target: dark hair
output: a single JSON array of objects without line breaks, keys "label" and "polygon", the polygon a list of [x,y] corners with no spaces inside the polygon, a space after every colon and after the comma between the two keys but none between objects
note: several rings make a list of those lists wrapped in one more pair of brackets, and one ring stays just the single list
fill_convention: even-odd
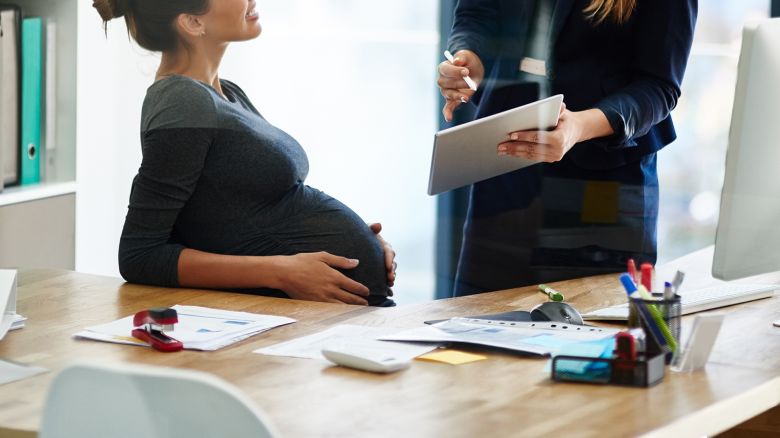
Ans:
[{"label": "dark hair", "polygon": [[181,14],[201,15],[208,11],[210,0],[93,0],[93,7],[97,10],[104,22],[104,29],[111,19],[125,17],[129,34],[142,47],[150,51],[163,52],[175,50],[179,44],[179,37],[175,27],[175,19]]}]

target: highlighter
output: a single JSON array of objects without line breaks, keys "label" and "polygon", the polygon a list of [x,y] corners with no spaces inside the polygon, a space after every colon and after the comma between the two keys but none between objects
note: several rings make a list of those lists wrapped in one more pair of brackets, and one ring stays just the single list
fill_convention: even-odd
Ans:
[{"label": "highlighter", "polygon": [[544,284],[538,285],[539,291],[547,295],[551,301],[560,302],[564,301],[564,295],[557,291]]}]

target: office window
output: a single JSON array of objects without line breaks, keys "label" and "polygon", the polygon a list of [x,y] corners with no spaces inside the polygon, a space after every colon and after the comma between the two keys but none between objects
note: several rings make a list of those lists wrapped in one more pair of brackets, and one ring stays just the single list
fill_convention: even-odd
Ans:
[{"label": "office window", "polygon": [[258,40],[232,46],[224,61],[223,76],[240,84],[266,118],[295,137],[307,151],[311,169],[307,183],[333,196],[352,208],[367,222],[382,222],[385,228],[383,234],[393,245],[398,254],[398,279],[395,290],[398,303],[425,301],[433,298],[433,267],[435,216],[435,200],[426,195],[432,136],[437,126],[437,91],[435,84],[438,55],[438,0],[397,0],[390,2],[369,2],[358,0],[286,0],[257,3],[264,32]]},{"label": "office window", "polygon": [[741,33],[745,21],[769,17],[770,0],[708,0],[699,3],[699,16],[692,53],[683,85],[683,94],[673,114],[678,133],[678,140],[659,153],[659,175],[661,187],[661,200],[658,233],[659,249],[659,262],[664,262],[708,245],[713,244],[722,187],[727,143],[736,78],[736,70],[741,42]]}]

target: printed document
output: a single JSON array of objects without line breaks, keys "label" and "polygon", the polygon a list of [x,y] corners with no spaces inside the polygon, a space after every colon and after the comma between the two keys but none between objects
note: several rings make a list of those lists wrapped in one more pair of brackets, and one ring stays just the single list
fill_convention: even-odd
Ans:
[{"label": "printed document", "polygon": [[455,318],[432,325],[424,326],[379,338],[383,340],[430,342],[455,342],[496,347],[526,353],[541,355],[554,355],[571,345],[585,341],[595,341],[613,337],[620,330],[549,322],[513,322],[458,318]]},{"label": "printed document", "polygon": [[[172,307],[177,311],[179,322],[174,326],[174,330],[165,333],[183,343],[185,349],[211,351],[230,345],[252,336],[280,326],[296,322],[296,320],[285,317],[231,311],[192,306],[177,305]],[[147,346],[147,344],[131,336],[134,314],[116,321],[101,325],[89,327],[73,336],[75,337],[116,343]]]}]

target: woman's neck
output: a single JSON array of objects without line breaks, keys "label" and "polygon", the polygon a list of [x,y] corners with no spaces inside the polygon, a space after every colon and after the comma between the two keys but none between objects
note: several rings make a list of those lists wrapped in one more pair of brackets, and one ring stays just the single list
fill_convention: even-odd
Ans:
[{"label": "woman's neck", "polygon": [[156,75],[157,80],[173,75],[179,75],[186,76],[210,85],[221,94],[223,94],[219,81],[218,72],[221,61],[227,47],[227,44],[217,47],[207,47],[204,45],[191,46],[186,49],[181,48],[173,52],[163,52],[161,62]]}]

